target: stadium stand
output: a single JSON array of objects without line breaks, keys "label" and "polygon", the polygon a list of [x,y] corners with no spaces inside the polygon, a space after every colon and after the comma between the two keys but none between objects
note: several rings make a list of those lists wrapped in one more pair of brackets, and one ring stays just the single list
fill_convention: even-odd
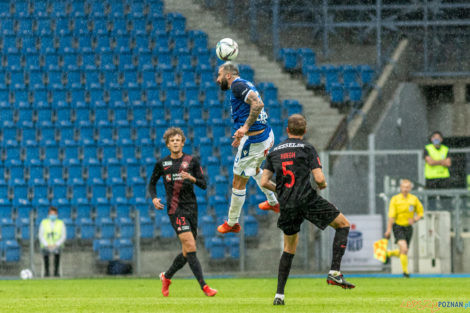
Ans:
[{"label": "stadium stand", "polygon": [[[220,62],[208,45],[207,35],[203,31],[187,29],[185,17],[177,12],[163,14],[164,1],[75,1],[7,1],[0,26],[0,84],[1,144],[0,199],[2,244],[1,255],[3,260],[12,261],[19,259],[19,247],[15,239],[27,240],[29,233],[29,210],[37,211],[35,224],[46,216],[50,202],[59,206],[60,215],[66,222],[68,239],[95,240],[93,244],[99,260],[132,259],[132,241],[127,240],[134,234],[134,209],[140,212],[141,238],[173,238],[174,232],[166,217],[154,213],[146,193],[146,184],[156,158],[165,155],[165,146],[161,139],[167,127],[176,126],[183,128],[187,136],[185,151],[199,156],[213,188],[206,192],[196,190],[200,207],[202,235],[209,242],[214,235],[214,223],[226,215],[230,180],[226,176],[233,161],[230,134],[229,108],[223,95],[214,82],[216,67]],[[282,121],[288,113],[302,110],[298,103],[278,103],[276,86],[268,82],[257,82],[273,121],[276,138],[282,138],[284,130],[275,121]],[[254,70],[248,65],[239,65],[242,77],[254,81]],[[239,249],[235,239],[230,245],[230,255],[236,259]],[[361,82],[371,78],[366,72],[361,72]],[[361,99],[360,90],[350,93]],[[210,253],[218,258],[221,254],[214,250]],[[311,56],[302,58],[310,64]],[[162,184],[157,191],[163,196]]]}]

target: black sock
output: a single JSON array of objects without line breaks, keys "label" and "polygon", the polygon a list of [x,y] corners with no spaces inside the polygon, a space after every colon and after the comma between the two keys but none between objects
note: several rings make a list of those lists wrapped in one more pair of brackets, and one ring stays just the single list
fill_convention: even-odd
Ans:
[{"label": "black sock", "polygon": [[198,259],[197,260],[196,252],[188,252],[186,256],[186,258],[191,269],[193,273],[200,285],[201,289],[206,285],[206,284],[203,277],[202,268]]},{"label": "black sock", "polygon": [[181,252],[180,254],[176,256],[172,264],[168,270],[164,274],[167,279],[171,279],[175,273],[179,270],[186,264],[187,260],[183,255]]},{"label": "black sock", "polygon": [[49,255],[47,254],[44,255],[44,260],[45,272],[44,274],[46,277],[50,275],[49,272]]},{"label": "black sock", "polygon": [[55,276],[59,276],[59,270],[60,258],[60,254],[54,254],[54,274]]},{"label": "black sock", "polygon": [[281,257],[279,265],[278,276],[277,294],[284,294],[284,291],[291,267],[293,259],[295,255],[284,251]]},{"label": "black sock", "polygon": [[340,271],[340,267],[342,258],[344,254],[346,248],[348,237],[348,235],[350,227],[345,227],[341,228],[337,228],[336,231],[333,244],[333,254],[332,259],[331,270],[338,271]]}]

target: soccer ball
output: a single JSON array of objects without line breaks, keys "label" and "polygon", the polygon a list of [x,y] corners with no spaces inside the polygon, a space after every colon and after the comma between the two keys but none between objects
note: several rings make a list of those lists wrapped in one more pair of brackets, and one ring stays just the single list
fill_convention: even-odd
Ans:
[{"label": "soccer ball", "polygon": [[33,278],[33,274],[31,270],[27,269],[23,269],[20,273],[21,280],[22,279],[24,280],[31,279]]},{"label": "soccer ball", "polygon": [[236,58],[238,54],[238,45],[233,39],[229,38],[224,38],[217,43],[216,48],[216,54],[218,58],[225,61],[232,60]]}]

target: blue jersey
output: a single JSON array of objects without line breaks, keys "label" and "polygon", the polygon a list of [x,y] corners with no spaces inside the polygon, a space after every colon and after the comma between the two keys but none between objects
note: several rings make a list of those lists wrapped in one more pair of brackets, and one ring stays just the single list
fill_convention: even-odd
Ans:
[{"label": "blue jersey", "polygon": [[[232,82],[231,87],[230,104],[231,102],[231,112],[232,118],[234,122],[234,127],[233,125],[235,131],[242,127],[249,115],[250,111],[250,105],[245,102],[248,94],[252,91],[260,98],[260,96],[257,90],[254,85],[250,82],[241,78],[237,78]],[[250,127],[249,131],[256,131],[260,130],[265,129],[269,132],[270,128],[267,121],[268,115],[263,108],[254,124]]]}]

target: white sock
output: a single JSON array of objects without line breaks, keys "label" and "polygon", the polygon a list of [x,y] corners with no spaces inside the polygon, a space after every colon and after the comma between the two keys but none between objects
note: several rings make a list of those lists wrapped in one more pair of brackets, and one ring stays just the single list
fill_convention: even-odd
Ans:
[{"label": "white sock", "polygon": [[246,195],[246,189],[240,190],[234,188],[232,189],[231,204],[229,209],[228,218],[228,225],[232,226],[238,222],[243,204],[244,204]]},{"label": "white sock", "polygon": [[339,271],[330,270],[329,273],[330,274],[333,276],[337,276],[341,274],[341,272]]},{"label": "white sock", "polygon": [[259,172],[259,173],[254,176],[252,176],[255,180],[259,187],[266,196],[269,204],[273,206],[277,204],[278,204],[275,193],[261,186],[261,181],[262,171]]},{"label": "white sock", "polygon": [[275,298],[281,298],[279,299],[284,300],[284,294],[280,294],[276,293]]}]

